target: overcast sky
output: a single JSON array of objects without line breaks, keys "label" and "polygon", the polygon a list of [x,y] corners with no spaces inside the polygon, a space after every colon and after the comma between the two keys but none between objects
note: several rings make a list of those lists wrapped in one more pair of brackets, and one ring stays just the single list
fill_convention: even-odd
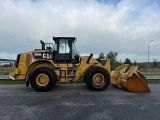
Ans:
[{"label": "overcast sky", "polygon": [[[41,40],[48,42],[52,42],[52,36],[73,36],[77,37],[77,47],[81,55],[88,55],[93,52],[95,57],[101,52],[107,53],[112,50],[113,51],[118,52],[118,60],[124,61],[127,57],[133,61],[142,62],[148,62],[148,43],[149,45],[150,61],[153,61],[153,59],[160,61],[160,0],[0,0],[0,58],[16,59],[16,54],[27,51],[31,51],[37,48],[41,48],[39,40],[43,39]],[[153,40],[152,43],[148,41]]]}]

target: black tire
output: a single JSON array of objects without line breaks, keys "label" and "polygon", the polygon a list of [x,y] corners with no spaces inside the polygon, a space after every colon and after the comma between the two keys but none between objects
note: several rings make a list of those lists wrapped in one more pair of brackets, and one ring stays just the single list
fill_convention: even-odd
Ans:
[{"label": "black tire", "polygon": [[[94,91],[100,91],[104,90],[109,86],[110,82],[110,76],[107,70],[101,67],[91,67],[87,72],[85,76],[84,75],[84,80],[89,88]],[[97,76],[98,76],[100,80],[99,79],[99,83],[100,81],[103,83],[97,84],[94,82],[96,80]],[[96,77],[94,77],[95,75]],[[95,80],[93,80],[94,78]]]},{"label": "black tire", "polygon": [[[55,72],[50,69],[45,67],[42,67],[37,69],[32,73],[30,81],[30,83],[33,89],[39,92],[45,92],[49,91],[55,86],[57,79]],[[42,83],[41,85],[41,81],[38,79],[42,79],[42,81],[44,77],[48,77],[45,79],[45,83],[44,84]]]}]

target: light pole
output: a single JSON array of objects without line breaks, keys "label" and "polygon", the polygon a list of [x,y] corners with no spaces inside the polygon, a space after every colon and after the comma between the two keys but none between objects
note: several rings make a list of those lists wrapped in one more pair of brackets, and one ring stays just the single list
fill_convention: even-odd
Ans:
[{"label": "light pole", "polygon": [[149,43],[153,41],[154,40],[150,40],[148,43],[148,71],[149,69]]}]

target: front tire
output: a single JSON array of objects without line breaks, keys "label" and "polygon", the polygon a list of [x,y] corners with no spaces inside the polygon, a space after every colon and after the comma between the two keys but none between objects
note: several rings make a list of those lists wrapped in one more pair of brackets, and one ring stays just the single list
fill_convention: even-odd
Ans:
[{"label": "front tire", "polygon": [[44,67],[40,67],[42,68],[39,68],[34,71],[33,72],[31,76],[30,83],[33,89],[39,92],[45,92],[49,91],[55,86],[57,79],[55,72],[49,68]]},{"label": "front tire", "polygon": [[101,67],[91,67],[87,72],[85,76],[84,80],[89,88],[94,91],[100,91],[104,90],[109,86],[110,82],[110,76],[107,70]]}]

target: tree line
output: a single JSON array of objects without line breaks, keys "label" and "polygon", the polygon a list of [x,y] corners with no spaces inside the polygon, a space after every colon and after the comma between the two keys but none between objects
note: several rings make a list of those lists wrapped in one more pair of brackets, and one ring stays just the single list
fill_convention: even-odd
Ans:
[{"label": "tree line", "polygon": [[[120,61],[117,60],[118,52],[112,51],[113,50],[109,51],[105,56],[104,52],[101,52],[98,57],[98,59],[104,59],[109,58],[111,62],[111,70],[115,70],[114,69],[122,64],[126,64],[137,65],[139,69],[147,69],[148,67],[148,62],[143,62],[139,63],[134,60],[134,62],[133,62],[128,58],[126,58],[124,62]],[[154,68],[160,68],[160,62],[158,62],[155,58],[152,63],[151,61],[149,64],[149,65],[151,69]]]}]

